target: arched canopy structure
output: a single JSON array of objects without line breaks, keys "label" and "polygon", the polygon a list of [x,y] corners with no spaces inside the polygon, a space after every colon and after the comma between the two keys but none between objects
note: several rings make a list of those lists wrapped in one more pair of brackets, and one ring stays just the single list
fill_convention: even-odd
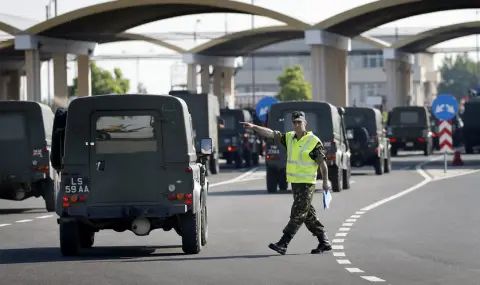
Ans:
[{"label": "arched canopy structure", "polygon": [[0,31],[11,35],[14,35],[34,25],[38,24],[38,21],[17,16],[13,15],[0,13]]},{"label": "arched canopy structure", "polygon": [[117,34],[140,25],[160,20],[163,20],[181,16],[208,13],[230,13],[251,14],[270,18],[300,29],[308,29],[311,25],[275,11],[252,5],[235,1],[226,0],[118,0],[82,8],[53,18],[27,29],[25,33],[68,39],[87,41],[97,41],[99,35],[106,34]]},{"label": "arched canopy structure", "polygon": [[429,48],[434,45],[438,44],[442,42],[461,37],[476,34],[480,34],[480,21],[475,21],[471,22],[468,22],[446,26],[426,31],[421,33],[398,41],[393,44],[391,47],[405,52],[414,53],[425,52]]},{"label": "arched canopy structure", "polygon": [[[144,35],[131,33],[120,33],[115,35],[101,35],[98,39],[98,43],[102,44],[126,41],[142,41],[154,44],[171,50],[180,53],[184,53],[187,51],[182,48],[161,40],[150,37]],[[24,51],[20,50],[15,50],[14,45],[14,39],[10,39],[8,40],[0,42],[0,59],[19,60],[24,60]],[[42,60],[47,60],[51,58],[51,55],[47,53],[42,53]]]},{"label": "arched canopy structure", "polygon": [[350,37],[354,37],[379,26],[398,20],[418,15],[435,12],[459,9],[469,9],[480,8],[480,2],[469,0],[379,0],[346,11],[329,18],[316,24],[315,27],[334,33]]},{"label": "arched canopy structure", "polygon": [[[244,56],[251,53],[256,50],[269,45],[286,41],[304,38],[305,33],[303,29],[299,29],[283,25],[284,26],[272,26],[259,28],[230,34],[210,41],[196,47],[188,51],[188,53],[195,53],[214,56]],[[390,46],[389,44],[380,40],[366,36],[357,36],[354,39],[380,49],[382,49]]]}]

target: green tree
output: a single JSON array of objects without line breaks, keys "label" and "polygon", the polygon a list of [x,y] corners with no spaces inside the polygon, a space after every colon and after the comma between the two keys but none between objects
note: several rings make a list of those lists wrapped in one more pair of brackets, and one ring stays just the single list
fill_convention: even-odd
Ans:
[{"label": "green tree", "polygon": [[451,94],[458,99],[466,95],[469,89],[477,87],[479,82],[477,75],[476,76],[477,70],[480,71],[480,64],[465,56],[458,56],[454,59],[451,57],[444,58],[440,69],[442,80],[438,85],[438,94]]},{"label": "green tree", "polygon": [[295,66],[287,67],[284,69],[284,73],[277,78],[280,86],[280,90],[277,95],[276,98],[281,101],[288,101],[299,100],[297,101],[311,100],[312,96],[311,91],[311,84],[304,80],[303,69],[301,65],[297,65]]},{"label": "green tree", "polygon": [[[123,77],[123,74],[119,68],[115,68],[113,74],[107,70],[98,67],[94,61],[90,62],[91,77],[92,95],[117,94],[123,94],[127,93],[130,88],[130,80]],[[74,78],[72,86],[69,86],[69,96],[78,96],[78,78]]]}]

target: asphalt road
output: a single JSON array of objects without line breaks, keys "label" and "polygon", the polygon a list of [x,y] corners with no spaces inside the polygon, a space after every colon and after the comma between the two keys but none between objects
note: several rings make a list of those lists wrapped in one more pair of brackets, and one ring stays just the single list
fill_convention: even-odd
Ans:
[{"label": "asphalt road", "polygon": [[[280,256],[268,249],[267,245],[279,239],[283,228],[288,220],[292,197],[290,193],[267,194],[265,188],[264,167],[251,170],[222,169],[222,173],[208,177],[213,185],[209,195],[209,243],[200,254],[187,256],[181,252],[180,239],[174,232],[155,231],[149,237],[138,237],[129,232],[102,231],[97,235],[94,248],[84,252],[83,256],[75,258],[64,258],[59,253],[58,227],[53,216],[43,210],[43,200],[33,198],[23,202],[0,201],[0,247],[0,284],[219,284],[335,284],[350,285],[372,284],[373,276],[391,284],[450,284],[455,281],[462,285],[462,279],[448,279],[436,271],[454,272],[472,284],[478,279],[478,248],[479,234],[478,225],[478,195],[472,197],[474,188],[461,190],[463,198],[456,200],[456,208],[446,205],[453,189],[459,189],[458,185],[475,185],[474,175],[432,182],[417,190],[367,212],[353,224],[345,236],[335,236],[345,230],[345,220],[364,207],[401,192],[425,180],[411,167],[427,159],[423,155],[401,156],[394,159],[393,173],[375,177],[372,167],[354,170],[352,189],[333,194],[332,208],[325,212],[321,207],[321,194],[317,193],[314,200],[320,217],[335,245],[334,251],[323,255],[310,255],[310,249],[316,246],[316,241],[303,226],[292,242],[286,256]],[[344,268],[360,268],[365,272],[351,273]],[[439,190],[439,182],[449,186]]]}]

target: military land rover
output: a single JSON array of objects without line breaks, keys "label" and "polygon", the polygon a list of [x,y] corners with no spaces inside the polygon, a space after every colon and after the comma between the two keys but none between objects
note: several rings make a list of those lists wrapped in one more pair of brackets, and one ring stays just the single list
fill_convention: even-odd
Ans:
[{"label": "military land rover", "polygon": [[217,96],[205,93],[195,93],[181,90],[183,91],[170,91],[169,94],[182,99],[186,102],[192,117],[195,141],[195,147],[199,150],[201,138],[208,137],[212,139],[213,145],[213,149],[212,153],[208,158],[208,169],[211,174],[217,174],[220,172],[219,161],[218,129],[219,125],[218,123],[220,116],[220,110]]},{"label": "military land rover", "polygon": [[262,148],[261,142],[255,132],[249,129],[245,130],[239,122],[253,122],[253,118],[248,110],[240,109],[229,109],[225,108],[220,110],[220,116],[224,123],[219,129],[219,138],[220,152],[222,156],[227,162],[227,164],[235,163],[236,168],[240,168],[243,166],[249,167],[253,165],[255,166],[259,165],[259,159]]},{"label": "military land rover", "polygon": [[55,212],[55,182],[57,179],[57,173],[51,169],[49,156],[50,152],[52,127],[54,115],[50,107],[41,103],[26,101],[0,101],[0,198],[5,199],[19,201],[32,197],[43,197],[47,211],[50,212]]},{"label": "military land rover", "polygon": [[195,149],[192,121],[186,103],[182,99],[167,95],[124,95],[120,96],[104,95],[76,99],[69,105],[67,117],[61,180],[57,203],[57,210],[60,235],[60,246],[63,256],[79,255],[81,248],[93,247],[95,232],[106,229],[112,229],[118,232],[129,230],[139,236],[149,235],[152,230],[161,229],[168,231],[174,229],[182,239],[182,250],[188,254],[198,254],[207,243],[208,233],[207,208],[208,182],[205,176],[206,167],[198,162],[200,157],[210,155],[212,150],[212,142],[210,138],[201,139],[200,149]]},{"label": "military land rover", "polygon": [[345,107],[345,123],[347,131],[347,136],[351,150],[351,165],[355,167],[373,166],[376,174],[379,175],[390,172],[391,168],[390,143],[386,136],[386,132],[383,127],[383,116],[379,109],[374,108],[354,107]]},{"label": "military land rover", "polygon": [[424,155],[428,156],[433,153],[434,146],[433,133],[435,130],[430,121],[430,115],[428,110],[426,107],[418,106],[405,106],[401,107],[394,107],[389,113],[387,121],[387,135],[390,140],[391,146],[391,155],[396,156],[399,150],[413,151],[418,150],[423,151]]},{"label": "military land rover", "polygon": [[[293,111],[302,111],[305,113],[307,122],[307,130],[312,131],[323,143],[326,152],[329,176],[328,178],[331,182],[333,191],[338,192],[344,189],[350,189],[350,183],[351,172],[350,163],[350,153],[343,116],[345,111],[342,107],[338,108],[326,102],[306,101],[289,101],[277,103],[272,105],[269,111],[267,128],[284,132],[292,131],[292,124],[291,115]],[[275,145],[271,139],[267,140],[265,162],[267,171],[266,176],[267,192],[274,193],[279,189],[283,191],[287,190],[288,186],[286,179],[286,151],[283,146]],[[321,178],[320,170],[318,170],[318,179]]]}]

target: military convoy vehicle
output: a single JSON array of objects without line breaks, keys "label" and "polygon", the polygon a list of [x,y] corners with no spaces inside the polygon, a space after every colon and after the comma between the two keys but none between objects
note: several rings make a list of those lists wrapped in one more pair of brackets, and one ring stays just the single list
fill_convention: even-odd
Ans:
[{"label": "military convoy vehicle", "polygon": [[0,198],[10,200],[21,201],[31,197],[43,197],[47,211],[50,212],[55,212],[55,182],[57,179],[57,174],[51,169],[49,156],[51,143],[51,131],[54,115],[50,107],[41,103],[26,101],[0,101]]},{"label": "military convoy vehicle", "polygon": [[[287,101],[278,103],[272,105],[269,111],[267,127],[271,129],[283,132],[292,131],[292,122],[291,117],[293,111],[304,111],[307,122],[307,130],[313,132],[322,142],[324,146],[326,155],[329,175],[328,179],[331,181],[333,191],[338,192],[344,189],[350,189],[351,170],[350,165],[350,153],[348,141],[346,137],[346,132],[344,120],[344,109],[336,107],[326,102],[306,101]],[[286,150],[284,146],[274,144],[273,140],[268,139],[266,147],[265,160],[267,173],[266,176],[267,192],[274,193],[279,190],[286,191],[288,187],[288,183],[286,180]],[[321,173],[319,168],[317,178],[321,180]]]},{"label": "military convoy vehicle", "polygon": [[79,98],[70,104],[66,118],[65,145],[61,170],[61,182],[58,194],[57,209],[60,237],[60,250],[65,257],[79,254],[81,248],[91,248],[94,243],[95,233],[105,229],[112,229],[118,232],[129,230],[138,236],[145,236],[155,229],[175,230],[182,239],[182,249],[187,254],[198,254],[207,243],[208,235],[207,204],[208,190],[208,181],[205,176],[206,168],[201,162],[201,157],[208,157],[212,152],[212,140],[206,137],[200,141],[200,146],[196,151],[192,120],[185,100],[169,95],[130,95],[114,96],[105,95]]},{"label": "military convoy vehicle", "polygon": [[430,115],[428,110],[426,107],[416,106],[406,106],[402,107],[394,107],[389,113],[387,121],[387,136],[390,140],[391,146],[391,155],[396,156],[399,150],[422,150],[425,156],[428,156],[433,153],[434,144],[432,135],[434,130],[430,121]]},{"label": "military convoy vehicle", "polygon": [[212,139],[213,145],[213,149],[212,153],[208,159],[208,171],[212,174],[217,174],[220,172],[219,161],[219,146],[218,133],[220,114],[219,102],[217,96],[212,94],[202,93],[199,94],[181,90],[183,91],[170,91],[169,94],[170,95],[183,99],[186,103],[189,109],[189,111],[192,117],[195,139],[195,148],[199,150],[201,137],[202,138],[208,137]]},{"label": "military convoy vehicle", "polygon": [[351,165],[355,167],[373,166],[376,174],[379,175],[390,172],[391,168],[390,143],[386,136],[386,132],[383,127],[383,115],[381,111],[375,108],[353,107],[345,107],[345,123],[347,131],[347,136],[351,150]]},{"label": "military convoy vehicle", "polygon": [[480,121],[478,118],[478,114],[480,114],[480,100],[474,98],[465,103],[465,109],[463,115],[463,121],[464,125],[463,130],[463,140],[466,154],[474,154],[474,147],[480,146]]},{"label": "military convoy vehicle", "polygon": [[222,158],[226,160],[228,164],[235,163],[236,168],[247,167],[259,165],[259,157],[262,150],[261,140],[255,133],[254,131],[249,129],[245,130],[240,122],[249,122],[253,123],[253,119],[249,111],[242,109],[229,109],[225,108],[220,110],[220,116],[224,123],[219,129],[219,139],[220,151]]}]

